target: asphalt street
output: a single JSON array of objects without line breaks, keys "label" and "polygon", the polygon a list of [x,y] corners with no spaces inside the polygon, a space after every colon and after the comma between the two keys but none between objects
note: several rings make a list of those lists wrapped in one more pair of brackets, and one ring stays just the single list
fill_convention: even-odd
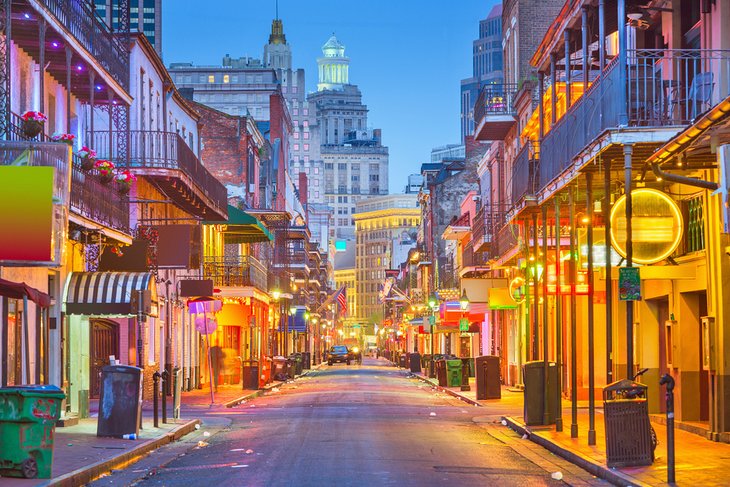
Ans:
[{"label": "asphalt street", "polygon": [[324,485],[473,486],[497,485],[502,486],[581,485],[601,483],[584,473],[566,471],[561,482],[550,477],[561,464],[551,464],[535,454],[522,454],[521,447],[527,452],[536,447],[498,424],[498,415],[491,419],[486,411],[439,392],[382,361],[367,358],[362,366],[338,364],[324,367],[263,396],[232,409],[209,411],[203,419],[203,428],[190,438],[162,449],[141,462],[96,481],[94,485],[186,486],[191,485],[227,486],[320,486]]}]

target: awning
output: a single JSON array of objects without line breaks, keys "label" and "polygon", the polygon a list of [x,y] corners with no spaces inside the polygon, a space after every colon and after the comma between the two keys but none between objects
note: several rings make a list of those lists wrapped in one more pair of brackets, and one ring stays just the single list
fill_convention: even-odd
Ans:
[{"label": "awning", "polygon": [[87,315],[133,315],[131,307],[132,291],[150,290],[151,294],[152,310],[151,316],[157,316],[156,312],[158,299],[155,280],[151,274],[146,272],[75,272],[70,274],[65,288],[64,301],[66,314]]},{"label": "awning", "polygon": [[274,238],[270,231],[255,217],[250,214],[231,205],[228,205],[228,221],[207,221],[203,224],[214,224],[223,226],[222,232],[224,237],[224,243],[229,244],[251,243],[268,241],[272,241]]},{"label": "awning", "polygon": [[49,295],[38,290],[24,283],[25,282],[18,283],[3,279],[0,279],[0,296],[3,296],[14,299],[21,299],[26,296],[32,301],[42,307],[49,307],[51,299]]}]

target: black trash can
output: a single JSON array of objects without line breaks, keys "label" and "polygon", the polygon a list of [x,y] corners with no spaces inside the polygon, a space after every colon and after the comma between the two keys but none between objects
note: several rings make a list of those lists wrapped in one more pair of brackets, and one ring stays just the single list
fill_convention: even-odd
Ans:
[{"label": "black trash can", "polygon": [[301,375],[303,371],[303,358],[301,353],[298,352],[290,354],[289,359],[292,360],[293,368],[293,375],[290,376],[293,377],[296,375]]},{"label": "black trash can", "polygon": [[527,425],[547,425],[555,423],[557,394],[557,367],[555,362],[548,362],[548,386],[547,390],[548,410],[546,416],[544,411],[545,405],[544,366],[544,361],[532,361],[526,362],[523,366],[524,398],[524,420]]},{"label": "black trash can", "polygon": [[258,388],[259,365],[257,360],[248,360],[242,362],[242,388],[245,390],[257,390]]},{"label": "black trash can", "polygon": [[476,400],[497,399],[501,399],[501,388],[499,364],[500,360],[498,356],[480,356],[475,359],[476,387]]},{"label": "black trash can", "polygon": [[422,369],[421,368],[421,357],[419,353],[415,352],[410,354],[409,365],[410,363],[410,371],[413,373],[420,373]]},{"label": "black trash can", "polygon": [[649,418],[647,396],[647,386],[627,379],[608,384],[603,390],[604,406],[604,417],[607,465],[611,467],[644,466],[652,464],[654,459],[654,446],[652,442],[651,426]]},{"label": "black trash can", "polygon": [[97,427],[97,436],[104,437],[121,437],[132,434],[138,435],[142,408],[142,369],[133,366],[117,365],[103,366],[101,373],[101,382],[99,400],[99,411]]},{"label": "black trash can", "polygon": [[282,356],[274,356],[273,360],[271,375],[271,379],[279,381],[286,380],[288,371],[287,359]]},{"label": "black trash can", "polygon": [[436,377],[438,381],[439,386],[443,387],[447,387],[448,383],[446,360],[444,358],[440,358],[435,361],[435,367]]},{"label": "black trash can", "polygon": [[304,352],[302,353],[303,365],[303,369],[311,369],[311,352]]},{"label": "black trash can", "polygon": [[402,353],[400,355],[399,353],[398,361],[399,367],[403,368],[407,368],[406,358],[406,354]]}]

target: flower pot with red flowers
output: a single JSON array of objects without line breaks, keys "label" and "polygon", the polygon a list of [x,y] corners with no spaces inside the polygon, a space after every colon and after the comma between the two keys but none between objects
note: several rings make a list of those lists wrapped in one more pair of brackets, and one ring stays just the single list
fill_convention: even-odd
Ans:
[{"label": "flower pot with red flowers", "polygon": [[43,130],[44,124],[47,120],[47,118],[43,113],[36,111],[26,111],[21,117],[23,122],[22,129],[24,135],[29,138],[36,138]]},{"label": "flower pot with red flowers", "polygon": [[96,152],[88,147],[84,145],[76,154],[81,160],[81,169],[86,172],[87,172],[93,169],[96,161]]},{"label": "flower pot with red flowers", "polygon": [[114,179],[114,170],[115,166],[111,161],[100,159],[98,159],[94,164],[95,169],[97,169],[99,173],[100,177],[100,181],[104,184],[110,184]]},{"label": "flower pot with red flowers", "polygon": [[75,138],[75,135],[71,134],[62,133],[58,133],[51,136],[51,140],[55,142],[58,142],[66,144],[70,146],[73,146]]},{"label": "flower pot with red flowers", "polygon": [[118,173],[115,178],[117,183],[117,188],[120,194],[128,194],[131,188],[132,183],[134,183],[137,179],[135,175],[128,170],[125,170]]}]

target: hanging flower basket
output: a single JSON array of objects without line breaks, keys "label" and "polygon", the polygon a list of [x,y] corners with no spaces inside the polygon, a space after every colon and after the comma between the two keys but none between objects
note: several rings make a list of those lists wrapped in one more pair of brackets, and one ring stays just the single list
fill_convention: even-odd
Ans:
[{"label": "hanging flower basket", "polygon": [[61,133],[57,133],[59,134],[55,134],[51,137],[51,141],[64,143],[72,147],[75,139],[75,135],[71,134]]},{"label": "hanging flower basket", "polygon": [[96,157],[96,152],[85,145],[84,147],[76,153],[81,158],[81,169],[86,172],[90,171],[95,167]]},{"label": "hanging flower basket", "polygon": [[118,173],[115,178],[117,183],[117,189],[120,194],[128,194],[130,190],[132,185],[137,179],[135,175],[128,170],[125,170]]},{"label": "hanging flower basket", "polygon": [[44,124],[47,120],[47,118],[43,113],[35,111],[27,111],[21,116],[22,122],[22,130],[24,135],[29,138],[36,138],[43,130]]},{"label": "hanging flower basket", "polygon": [[115,166],[112,162],[107,160],[99,159],[94,163],[94,167],[99,171],[100,179],[101,182],[106,185],[110,184],[114,179],[114,170]]}]

